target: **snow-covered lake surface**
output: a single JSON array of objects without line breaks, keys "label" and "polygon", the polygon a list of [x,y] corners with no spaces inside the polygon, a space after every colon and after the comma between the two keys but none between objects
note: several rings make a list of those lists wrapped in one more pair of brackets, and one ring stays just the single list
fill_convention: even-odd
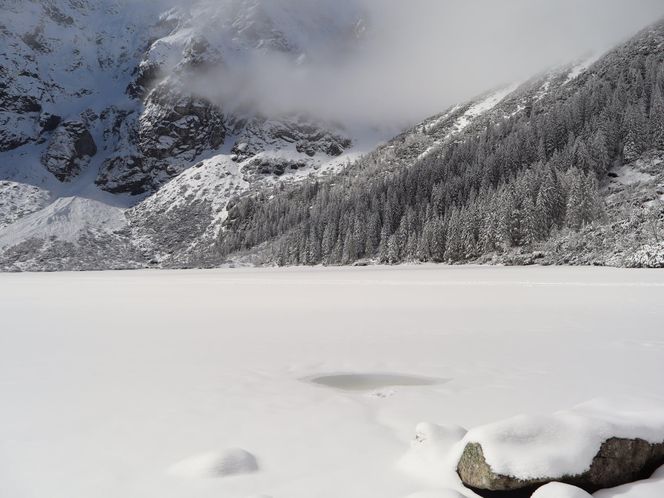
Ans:
[{"label": "snow-covered lake surface", "polygon": [[[664,272],[589,268],[476,268],[423,266],[388,268],[184,271],[0,275],[0,498],[388,498],[461,496],[448,490],[457,485],[431,453],[430,466],[413,458],[411,447],[418,424],[426,422],[471,428],[521,414],[548,415],[600,397],[628,409],[631,402],[664,405]],[[651,481],[600,494],[602,498],[664,497],[664,483],[659,472]]]}]

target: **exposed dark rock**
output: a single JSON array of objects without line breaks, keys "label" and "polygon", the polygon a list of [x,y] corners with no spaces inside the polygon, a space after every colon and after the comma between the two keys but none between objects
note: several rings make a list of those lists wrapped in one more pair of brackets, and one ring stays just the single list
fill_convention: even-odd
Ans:
[{"label": "exposed dark rock", "polygon": [[143,161],[141,157],[133,155],[110,158],[104,162],[99,175],[95,182],[99,186],[105,190],[112,193],[128,193],[134,195],[138,195],[148,191],[151,185],[151,178],[143,169]]},{"label": "exposed dark rock", "polygon": [[653,444],[641,439],[631,439],[611,438],[604,442],[587,471],[578,475],[551,476],[526,480],[494,473],[486,461],[481,445],[477,443],[469,443],[465,448],[457,467],[457,471],[464,484],[483,496],[503,496],[507,497],[528,496],[539,486],[552,482],[560,482],[573,485],[592,493],[600,489],[610,488],[649,477],[656,469],[664,464],[664,443]]},{"label": "exposed dark rock", "polygon": [[157,80],[161,69],[159,65],[157,64],[146,62],[142,62],[135,70],[134,74],[135,78],[129,85],[126,91],[129,96],[136,99],[143,99],[150,91]]},{"label": "exposed dark rock", "polygon": [[97,152],[97,147],[91,134],[83,122],[77,121],[69,121],[61,124],[55,131],[48,147],[42,158],[43,165],[61,181],[68,181],[80,173],[81,169]]},{"label": "exposed dark rock", "polygon": [[60,124],[62,120],[60,116],[48,113],[45,113],[40,116],[39,123],[42,132],[50,132],[55,130]]},{"label": "exposed dark rock", "polygon": [[74,21],[72,17],[65,14],[53,3],[48,3],[44,2],[44,11],[50,19],[61,25],[68,26],[73,25]]},{"label": "exposed dark rock", "polygon": [[187,161],[192,161],[205,150],[215,149],[223,144],[226,134],[223,115],[217,107],[202,99],[183,96],[180,90],[167,83],[163,83],[150,93],[146,103],[146,109],[139,121],[139,146],[144,155],[157,160],[178,157]]},{"label": "exposed dark rock", "polygon": [[22,113],[36,113],[41,112],[42,106],[36,98],[28,96],[20,96],[16,97],[11,97],[11,103],[6,106],[2,105],[9,110]]},{"label": "exposed dark rock", "polygon": [[42,106],[36,97],[25,95],[18,95],[12,90],[13,76],[8,69],[0,66],[0,152],[9,151],[31,142],[37,138],[36,128]]},{"label": "exposed dark rock", "polygon": [[245,142],[240,143],[236,143],[233,147],[231,151],[233,160],[239,162],[243,161],[255,155],[255,152],[249,149],[249,145]]},{"label": "exposed dark rock", "polygon": [[245,167],[245,171],[250,175],[254,173],[261,175],[268,175],[281,176],[286,173],[287,170],[295,171],[306,167],[306,163],[302,161],[290,160],[279,158],[253,158]]},{"label": "exposed dark rock", "polygon": [[24,43],[33,50],[44,53],[49,51],[49,46],[45,41],[43,35],[43,27],[39,26],[33,32],[25,33],[21,38]]}]

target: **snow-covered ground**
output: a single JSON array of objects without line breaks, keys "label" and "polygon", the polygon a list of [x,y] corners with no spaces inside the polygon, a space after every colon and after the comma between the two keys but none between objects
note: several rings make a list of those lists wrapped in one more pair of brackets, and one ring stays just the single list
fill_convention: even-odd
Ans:
[{"label": "snow-covered ground", "polygon": [[[391,268],[297,269],[243,269],[210,271],[31,274],[0,274],[0,496],[11,498],[355,498],[458,497],[460,489],[434,448],[422,446],[433,433],[440,439],[463,437],[462,428],[442,432],[432,423],[471,428],[521,414],[549,415],[600,397],[602,406],[664,406],[664,272],[592,268],[476,268],[422,266]],[[664,497],[664,483],[659,472],[651,481],[597,494],[603,498]]]}]

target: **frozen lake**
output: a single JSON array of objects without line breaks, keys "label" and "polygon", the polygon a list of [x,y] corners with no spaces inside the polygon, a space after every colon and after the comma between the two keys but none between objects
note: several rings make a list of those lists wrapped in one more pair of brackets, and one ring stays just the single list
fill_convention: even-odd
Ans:
[{"label": "frozen lake", "polygon": [[418,376],[400,374],[396,373],[355,373],[353,374],[343,373],[328,375],[318,376],[308,379],[304,379],[318,385],[349,391],[375,391],[382,388],[396,387],[421,386],[427,386],[445,383],[445,380]]},{"label": "frozen lake", "polygon": [[467,428],[522,413],[551,413],[595,398],[664,400],[664,272],[589,268],[477,268],[420,266],[391,268],[295,269],[0,275],[0,498],[402,498],[428,490],[433,498],[453,496],[440,491],[450,483],[425,472],[406,471],[399,462],[407,452],[419,423],[457,424]]}]

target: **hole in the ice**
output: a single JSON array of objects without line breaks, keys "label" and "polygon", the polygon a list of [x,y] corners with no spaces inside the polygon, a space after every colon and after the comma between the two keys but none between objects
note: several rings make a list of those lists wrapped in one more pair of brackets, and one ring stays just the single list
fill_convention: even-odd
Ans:
[{"label": "hole in the ice", "polygon": [[393,387],[428,386],[446,383],[450,379],[443,379],[401,374],[369,373],[342,373],[340,374],[331,374],[307,378],[305,380],[321,386],[348,391],[372,391],[378,389]]}]

